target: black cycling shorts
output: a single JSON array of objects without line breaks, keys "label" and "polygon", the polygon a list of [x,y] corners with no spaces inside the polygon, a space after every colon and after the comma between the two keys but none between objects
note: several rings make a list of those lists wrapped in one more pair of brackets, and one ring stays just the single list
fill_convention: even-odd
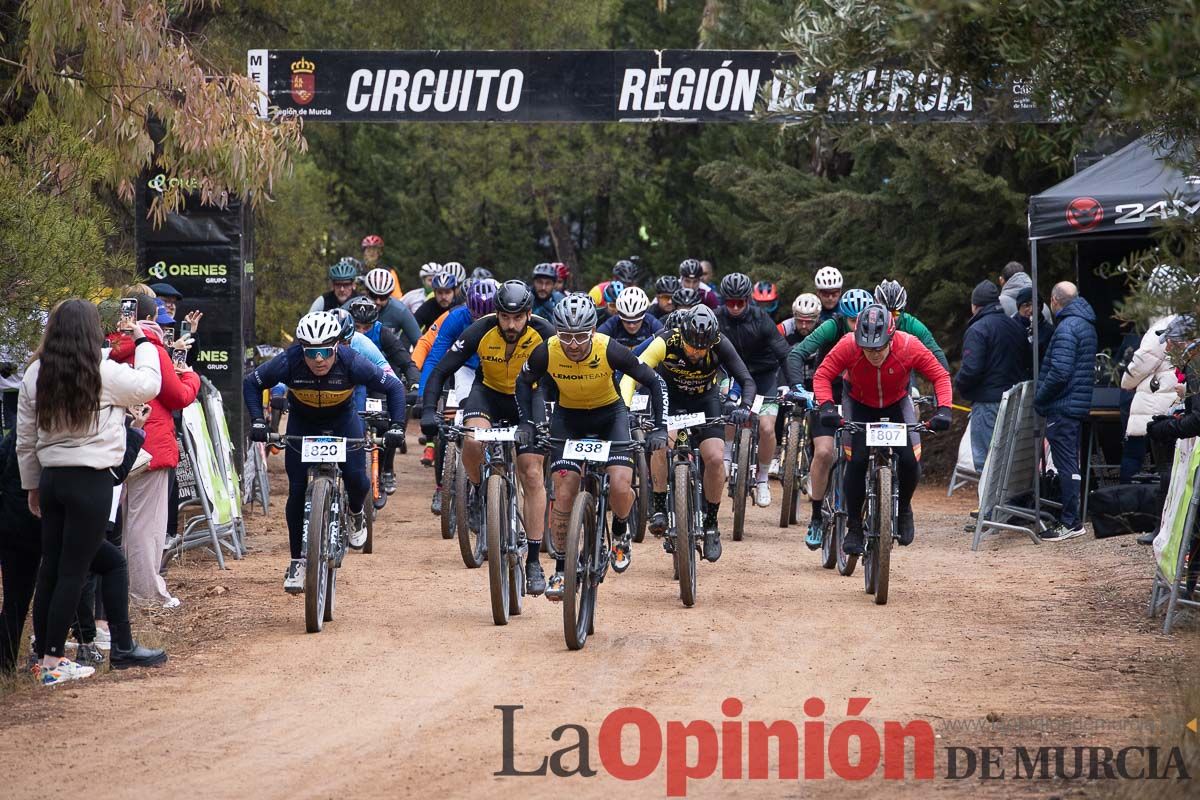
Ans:
[{"label": "black cycling shorts", "polygon": [[[516,425],[519,418],[516,405],[515,397],[498,392],[483,384],[482,380],[476,380],[468,397],[462,405],[464,425],[469,425],[472,418],[482,418],[488,421],[491,427],[506,427]],[[536,446],[532,445],[518,445],[517,450],[518,455],[529,454],[542,454]]]},{"label": "black cycling shorts", "polygon": [[[836,430],[834,427],[825,425],[821,420],[821,415],[819,409],[813,409],[810,424],[811,436],[814,438],[825,436],[826,437],[834,437]],[[854,404],[848,394],[842,396],[841,409],[841,414],[844,419],[853,419],[852,415],[854,412]]]},{"label": "black cycling shorts", "polygon": [[[556,405],[550,421],[550,437],[560,439],[577,439],[592,438],[616,442],[626,442],[630,440],[630,422],[629,413],[623,401],[618,400],[610,405],[594,409],[571,409]],[[551,454],[551,470],[565,470],[581,473],[579,462],[563,459],[563,444],[554,444]],[[633,456],[628,452],[618,453],[613,449],[605,466],[634,467]]]},{"label": "black cycling shorts", "polygon": [[[778,391],[778,366],[759,372],[752,372],[751,376],[755,383],[757,394],[765,399],[760,414],[771,416],[778,416],[778,405],[776,398]],[[752,404],[755,398],[745,398],[744,403]]]},{"label": "black cycling shorts", "polygon": [[[668,405],[667,416],[673,416],[702,412],[708,417],[716,417],[721,415],[721,397],[715,386],[699,396],[685,393],[673,393],[668,390]],[[724,426],[720,424],[710,424],[690,429],[689,434],[691,442],[698,443],[711,438],[724,439]]]}]

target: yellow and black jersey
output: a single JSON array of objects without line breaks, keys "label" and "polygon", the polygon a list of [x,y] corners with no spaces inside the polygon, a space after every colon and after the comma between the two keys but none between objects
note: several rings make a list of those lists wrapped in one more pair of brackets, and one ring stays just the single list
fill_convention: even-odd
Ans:
[{"label": "yellow and black jersey", "polygon": [[479,319],[466,328],[434,369],[425,387],[425,397],[436,403],[446,378],[452,375],[473,355],[477,355],[480,363],[476,378],[491,390],[510,396],[514,394],[516,379],[531,353],[554,334],[554,326],[539,317],[531,316],[525,331],[514,345],[506,342],[499,327],[497,314],[490,314]]},{"label": "yellow and black jersey", "polygon": [[661,421],[666,389],[656,374],[637,359],[629,349],[597,332],[593,337],[591,349],[587,356],[578,362],[567,357],[557,336],[551,338],[532,352],[517,381],[517,402],[523,419],[532,419],[532,388],[545,378],[553,383],[557,391],[558,405],[565,409],[588,410],[606,407],[618,402],[620,398],[616,390],[616,375],[621,372],[650,389],[656,420]]},{"label": "yellow and black jersey", "polygon": [[[716,386],[722,368],[749,393],[742,395],[753,398],[756,387],[742,360],[730,342],[723,336],[718,336],[716,343],[695,363],[688,359],[681,332],[677,329],[661,331],[640,355],[640,361],[661,375],[670,393],[694,396],[706,394]],[[621,386],[622,395],[627,403],[631,400],[636,388],[632,381],[624,379]]]}]

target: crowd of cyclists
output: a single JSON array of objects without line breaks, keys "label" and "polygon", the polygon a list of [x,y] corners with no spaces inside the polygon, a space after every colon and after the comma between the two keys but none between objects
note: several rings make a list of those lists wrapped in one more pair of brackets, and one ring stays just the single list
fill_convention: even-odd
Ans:
[{"label": "crowd of cyclists", "polygon": [[[884,280],[874,287],[846,288],[841,273],[830,265],[815,271],[812,288],[782,307],[777,285],[734,272],[714,281],[709,263],[686,257],[675,273],[650,277],[637,258],[617,260],[610,277],[584,292],[566,291],[572,271],[563,263],[544,263],[502,282],[486,268],[467,269],[458,262],[423,264],[418,287],[403,292],[396,272],[382,264],[383,239],[373,235],[363,239],[363,259],[346,258],[328,268],[329,289],[316,299],[296,327],[294,344],[247,375],[244,385],[252,441],[268,442],[274,433],[264,400],[287,397],[287,434],[362,437],[367,424],[376,426],[385,445],[379,484],[388,496],[396,491],[394,451],[405,447],[406,420],[419,416],[422,441],[421,463],[431,468],[432,514],[443,513],[445,428],[452,423],[474,429],[512,428],[517,452],[511,470],[522,491],[526,593],[562,600],[568,516],[580,484],[580,463],[564,452],[563,441],[582,439],[627,442],[640,427],[649,459],[649,531],[661,537],[667,529],[667,450],[677,432],[671,422],[690,414],[688,442],[702,463],[703,506],[702,555],[710,563],[722,557],[719,509],[726,494],[736,432],[753,425],[757,451],[750,454],[747,493],[760,508],[772,505],[770,477],[793,465],[779,463],[780,402],[807,410],[807,494],[812,510],[804,542],[813,550],[822,546],[822,507],[835,457],[834,434],[844,422],[917,421],[913,376],[920,373],[933,387],[936,407],[927,429],[944,431],[950,424],[950,379],[945,355],[926,326],[907,310],[907,292],[896,280]],[[614,448],[604,464],[615,559],[628,563],[635,496],[634,461],[626,449]],[[289,487],[286,511],[291,550],[284,586],[291,593],[304,592],[306,466],[294,450],[285,456]],[[849,437],[842,487],[848,512],[842,548],[846,554],[862,554],[866,448],[860,431]],[[362,452],[348,454],[344,468],[350,518],[349,546],[360,549],[366,537],[365,507],[371,486]],[[900,450],[898,542],[911,544],[915,530],[911,499],[919,480],[920,439],[915,433]],[[468,526],[478,531],[483,443],[468,436],[461,447]],[[362,413],[369,398],[379,398],[386,411],[367,423]],[[547,579],[541,553],[553,553],[553,570]]]}]

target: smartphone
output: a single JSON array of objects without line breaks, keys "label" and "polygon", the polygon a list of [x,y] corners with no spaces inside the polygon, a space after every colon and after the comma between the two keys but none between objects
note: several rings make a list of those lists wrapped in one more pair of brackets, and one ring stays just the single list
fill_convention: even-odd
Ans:
[{"label": "smartphone", "polygon": [[137,303],[137,298],[122,298],[120,308],[120,315],[123,319],[134,320],[136,317]]},{"label": "smartphone", "polygon": [[192,324],[185,319],[180,324],[180,333],[179,338],[183,339],[192,335]]},{"label": "smartphone", "polygon": [[168,348],[170,348],[175,339],[174,329],[166,328],[163,331],[163,345]]}]

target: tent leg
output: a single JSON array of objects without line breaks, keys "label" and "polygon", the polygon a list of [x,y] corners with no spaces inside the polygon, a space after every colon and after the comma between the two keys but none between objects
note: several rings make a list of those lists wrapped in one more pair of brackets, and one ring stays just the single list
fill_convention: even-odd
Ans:
[{"label": "tent leg", "polygon": [[[1030,262],[1032,289],[1032,306],[1033,312],[1031,320],[1032,346],[1032,381],[1031,390],[1036,395],[1039,373],[1039,330],[1041,318],[1041,306],[1038,296],[1038,249],[1036,240],[1030,240]],[[1040,434],[1034,437],[1034,465],[1035,465],[1033,509],[1035,518],[1040,521],[1041,500],[1040,493],[1040,485],[1042,444]]]}]

